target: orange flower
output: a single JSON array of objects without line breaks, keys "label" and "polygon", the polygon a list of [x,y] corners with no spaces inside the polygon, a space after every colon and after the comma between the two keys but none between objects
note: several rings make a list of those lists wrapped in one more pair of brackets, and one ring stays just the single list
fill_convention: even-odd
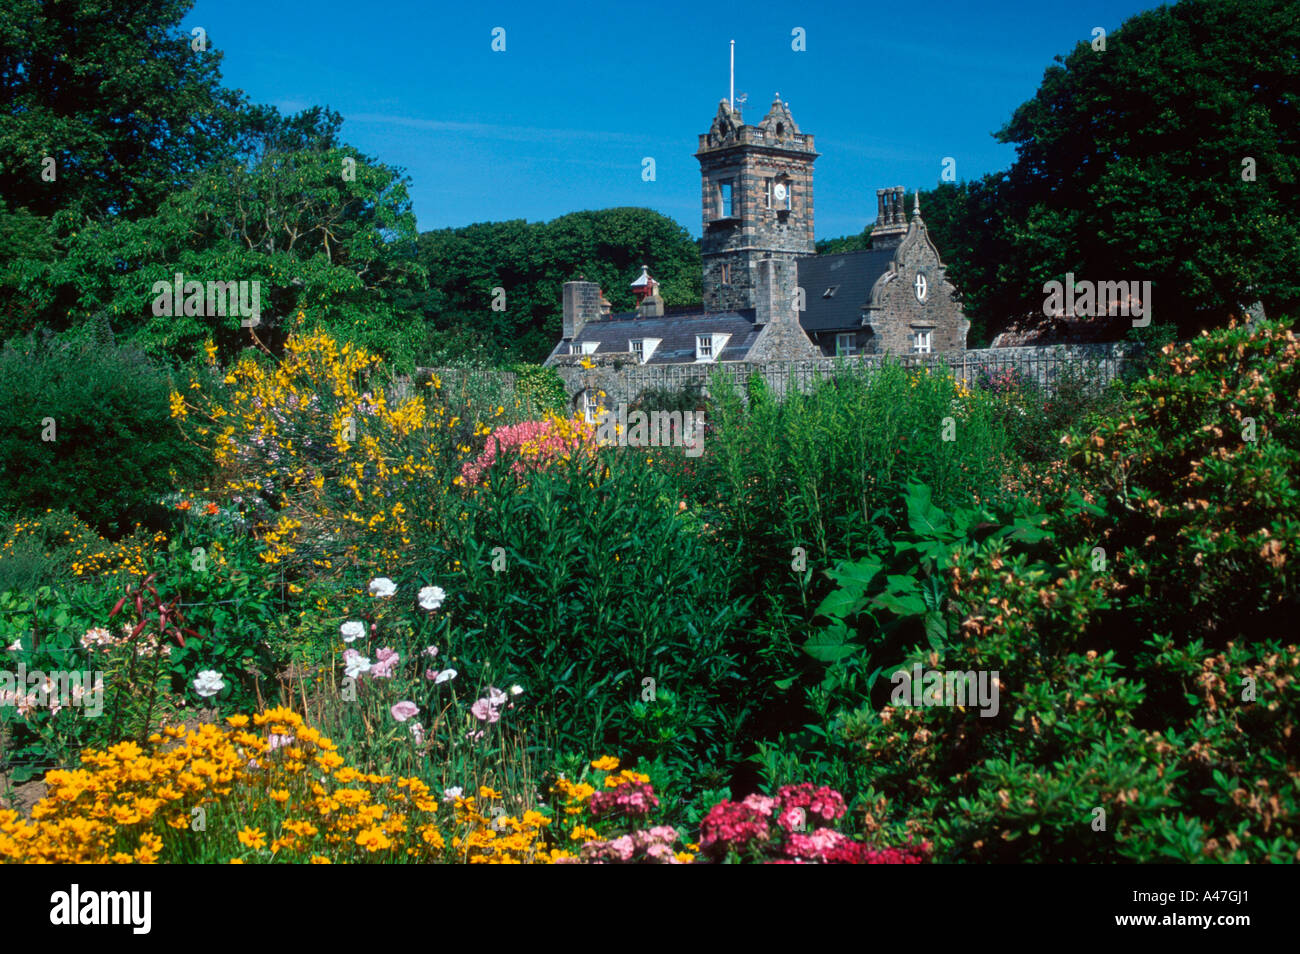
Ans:
[{"label": "orange flower", "polygon": [[177,505],[177,509],[180,510],[185,511],[190,509],[192,505],[191,501],[185,500]]},{"label": "orange flower", "polygon": [[214,515],[218,513],[219,509],[215,503],[210,502],[206,504],[203,513],[206,515]]}]

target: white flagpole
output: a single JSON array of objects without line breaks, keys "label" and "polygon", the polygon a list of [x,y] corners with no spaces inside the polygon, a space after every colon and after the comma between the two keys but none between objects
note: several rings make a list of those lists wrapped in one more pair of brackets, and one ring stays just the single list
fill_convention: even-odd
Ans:
[{"label": "white flagpole", "polygon": [[735,43],[734,39],[730,41],[730,88],[729,107],[734,113],[734,101],[735,97],[734,88],[734,47]]}]

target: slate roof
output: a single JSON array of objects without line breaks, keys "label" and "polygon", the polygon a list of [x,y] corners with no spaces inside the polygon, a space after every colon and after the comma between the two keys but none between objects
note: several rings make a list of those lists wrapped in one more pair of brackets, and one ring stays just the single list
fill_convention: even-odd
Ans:
[{"label": "slate roof", "polygon": [[[817,255],[797,260],[799,287],[804,288],[806,309],[800,316],[801,325],[808,333],[858,329],[862,324],[862,307],[868,300],[871,288],[879,277],[887,271],[897,248],[883,248],[841,253]],[[832,286],[836,289],[830,299],[823,296]]]},{"label": "slate roof", "polygon": [[[692,363],[696,360],[696,335],[706,333],[731,334],[730,338],[720,354],[714,357],[716,361],[743,361],[763,328],[754,323],[755,313],[753,309],[707,313],[695,306],[691,308],[666,309],[664,317],[636,317],[635,313],[616,314],[600,320],[586,323],[574,340],[577,344],[597,342],[596,354],[625,353],[630,351],[630,341],[643,338],[658,338],[662,340],[646,363],[650,365]],[[558,355],[560,349],[558,345],[552,356]]]}]

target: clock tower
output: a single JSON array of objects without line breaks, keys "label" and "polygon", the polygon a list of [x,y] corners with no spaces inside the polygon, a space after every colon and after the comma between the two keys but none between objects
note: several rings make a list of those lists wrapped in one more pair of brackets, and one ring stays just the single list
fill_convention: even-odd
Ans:
[{"label": "clock tower", "polygon": [[[744,125],[740,111],[724,98],[708,133],[700,136],[696,157],[701,164],[703,227],[702,242],[704,308],[712,311],[755,308],[759,261],[768,258],[791,261],[814,254],[813,163],[817,157],[813,137],[800,131],[778,93],[764,119],[756,125]],[[783,277],[779,294],[793,302],[797,269],[788,267],[778,270]]]}]

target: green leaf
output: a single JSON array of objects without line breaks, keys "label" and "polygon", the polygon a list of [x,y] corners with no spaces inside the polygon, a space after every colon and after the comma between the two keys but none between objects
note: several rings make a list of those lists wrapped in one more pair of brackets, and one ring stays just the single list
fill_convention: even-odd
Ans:
[{"label": "green leaf", "polygon": [[814,635],[801,647],[805,653],[821,662],[832,663],[860,652],[862,647],[847,641],[847,629],[841,621]]}]

